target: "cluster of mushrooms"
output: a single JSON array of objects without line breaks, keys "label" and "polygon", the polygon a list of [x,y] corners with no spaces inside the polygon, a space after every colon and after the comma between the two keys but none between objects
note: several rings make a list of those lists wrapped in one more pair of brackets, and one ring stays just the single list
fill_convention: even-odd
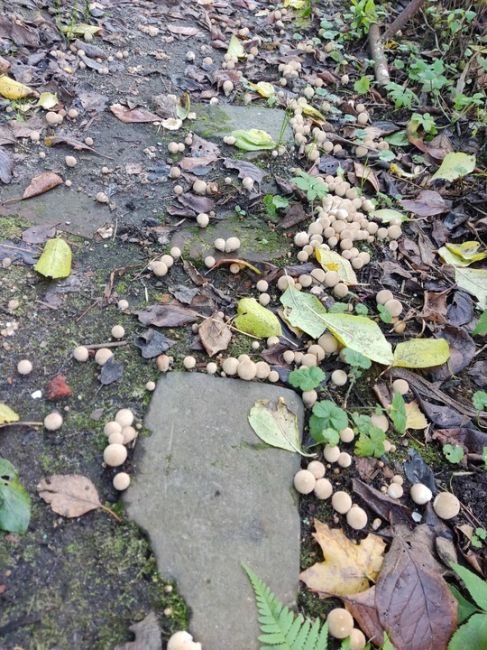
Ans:
[{"label": "cluster of mushrooms", "polygon": [[[125,408],[119,410],[116,414],[114,420],[107,422],[104,427],[104,432],[108,440],[108,444],[105,448],[103,454],[103,459],[105,464],[110,467],[120,467],[126,461],[128,453],[127,446],[132,444],[137,438],[138,432],[134,426],[134,414],[130,409]],[[120,491],[126,490],[130,484],[130,475],[124,471],[115,473],[113,480],[113,484],[114,488]]]}]

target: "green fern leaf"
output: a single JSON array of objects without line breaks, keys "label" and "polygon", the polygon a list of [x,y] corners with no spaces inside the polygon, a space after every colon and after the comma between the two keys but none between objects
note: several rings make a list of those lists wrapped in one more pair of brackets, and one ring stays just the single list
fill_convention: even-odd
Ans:
[{"label": "green fern leaf", "polygon": [[249,567],[242,565],[251,583],[255,596],[261,635],[257,638],[262,644],[260,650],[327,650],[328,628],[327,624],[322,625],[320,620],[305,619],[302,615],[297,615],[281,603],[268,587]]}]

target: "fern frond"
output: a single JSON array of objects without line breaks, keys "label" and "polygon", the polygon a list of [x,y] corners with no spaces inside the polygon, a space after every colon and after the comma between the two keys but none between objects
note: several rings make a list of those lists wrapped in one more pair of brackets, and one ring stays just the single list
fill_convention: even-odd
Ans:
[{"label": "fern frond", "polygon": [[261,634],[257,640],[262,644],[260,650],[327,650],[328,628],[326,622],[323,626],[318,618],[314,621],[295,614],[278,600],[269,588],[249,567],[242,565],[251,583],[255,596]]}]

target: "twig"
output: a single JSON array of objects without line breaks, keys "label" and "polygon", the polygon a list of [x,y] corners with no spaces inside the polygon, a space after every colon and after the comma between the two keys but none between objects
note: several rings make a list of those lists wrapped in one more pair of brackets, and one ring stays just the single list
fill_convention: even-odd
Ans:
[{"label": "twig", "polygon": [[403,29],[412,16],[418,12],[424,4],[425,0],[412,0],[399,15],[385,31],[383,36],[384,40],[388,40],[393,36],[399,31]]},{"label": "twig", "polygon": [[0,424],[0,428],[3,428],[13,426],[25,426],[29,427],[36,426],[43,426],[43,422],[27,421],[18,421],[14,422],[9,422]]},{"label": "twig", "polygon": [[124,346],[128,344],[128,343],[127,339],[123,341],[118,341],[96,344],[90,344],[83,346],[85,347],[92,350],[104,348],[111,348]]},{"label": "twig", "polygon": [[383,43],[378,24],[372,23],[369,28],[368,37],[369,48],[371,56],[374,62],[374,69],[377,82],[380,86],[384,86],[388,84],[390,80],[386,57],[384,53]]}]

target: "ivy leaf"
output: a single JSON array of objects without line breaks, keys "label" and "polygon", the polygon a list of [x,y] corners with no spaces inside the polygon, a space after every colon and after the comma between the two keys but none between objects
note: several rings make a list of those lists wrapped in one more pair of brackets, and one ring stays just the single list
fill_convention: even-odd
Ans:
[{"label": "ivy leaf", "polygon": [[304,392],[312,390],[321,384],[327,375],[318,367],[303,367],[291,372],[288,377],[288,383],[295,388],[298,388]]},{"label": "ivy leaf", "polygon": [[442,449],[444,455],[449,462],[453,464],[457,464],[463,459],[464,455],[464,448],[458,445],[449,444],[445,444]]},{"label": "ivy leaf", "polygon": [[393,423],[395,429],[397,433],[401,434],[405,433],[407,421],[407,416],[404,398],[400,393],[395,393],[392,402],[390,410],[389,415]]},{"label": "ivy leaf", "polygon": [[472,402],[475,409],[479,411],[482,411],[487,408],[487,391],[480,390],[473,393],[472,398]]},{"label": "ivy leaf", "polygon": [[30,497],[28,493],[18,479],[18,473],[14,466],[8,461],[0,457],[0,529],[9,532],[22,534],[26,532],[30,519],[31,504]]},{"label": "ivy leaf", "polygon": [[327,419],[318,417],[315,415],[311,415],[309,421],[309,426],[310,434],[314,441],[320,444],[327,444],[333,446],[337,445],[340,439],[339,432],[331,428],[327,428]]}]

